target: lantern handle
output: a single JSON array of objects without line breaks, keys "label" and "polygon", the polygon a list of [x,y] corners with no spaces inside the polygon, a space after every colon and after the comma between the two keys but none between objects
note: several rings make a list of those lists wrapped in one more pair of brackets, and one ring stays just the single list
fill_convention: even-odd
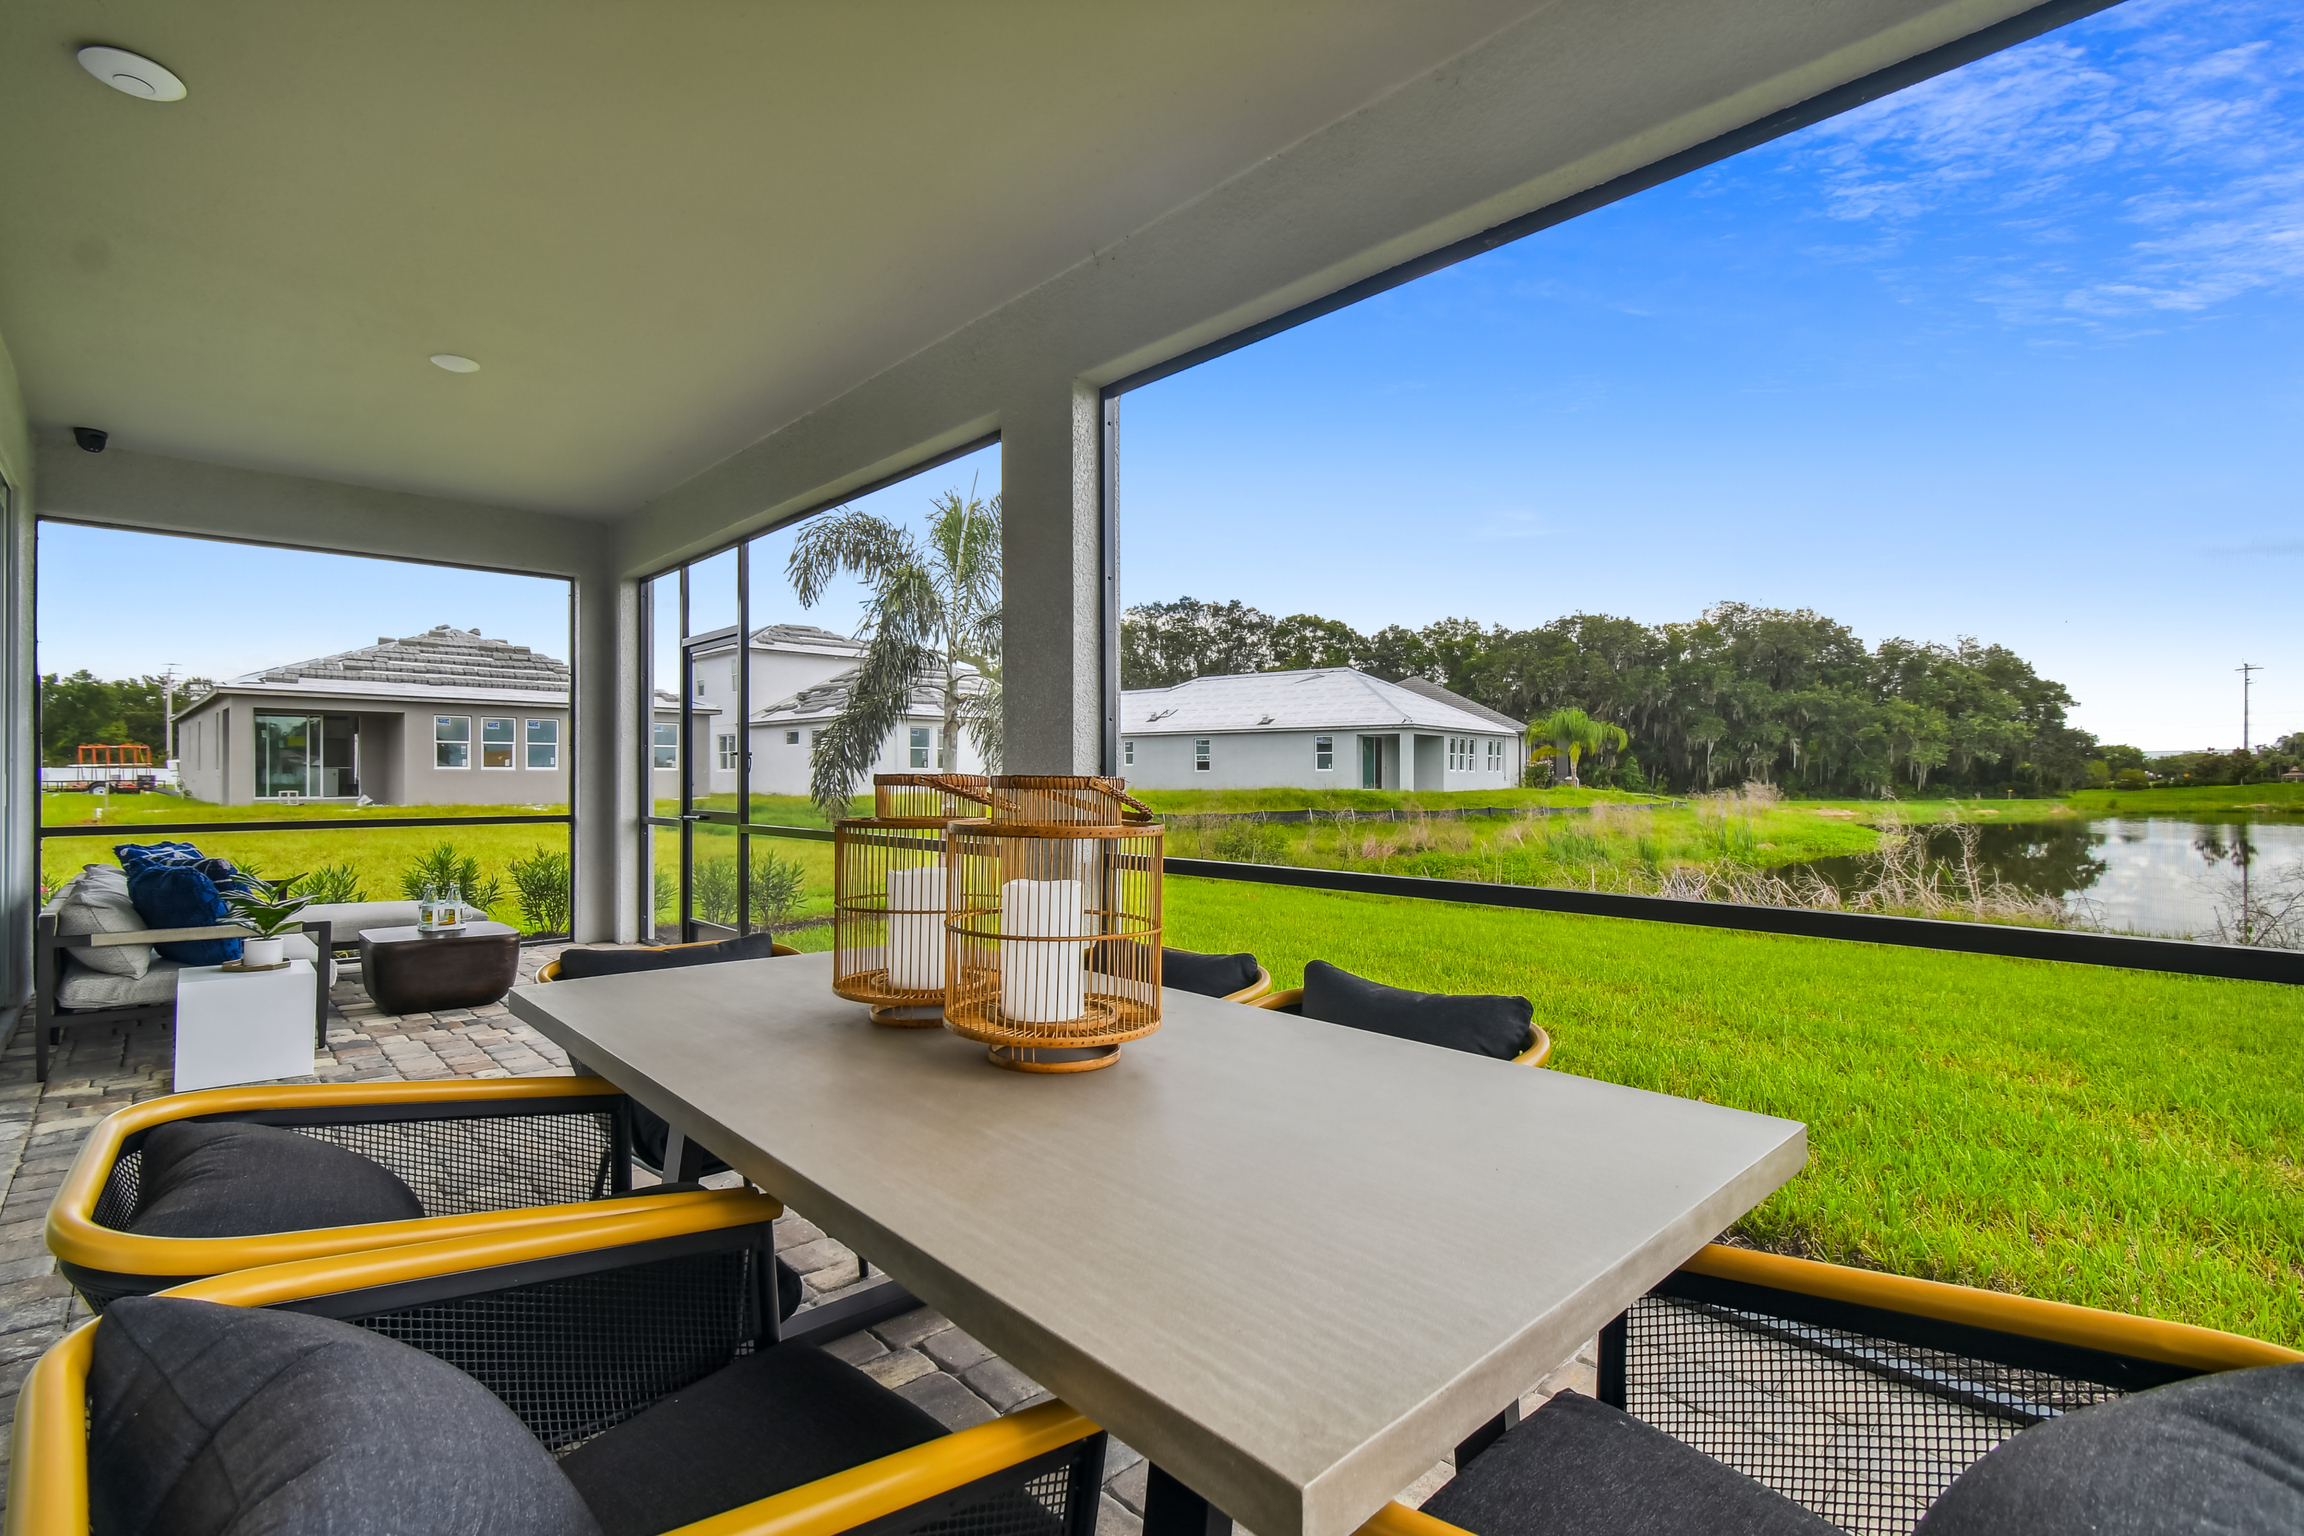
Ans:
[{"label": "lantern handle", "polygon": [[992,803],[988,792],[978,789],[960,777],[944,775],[930,775],[922,777],[943,791],[989,808]]}]

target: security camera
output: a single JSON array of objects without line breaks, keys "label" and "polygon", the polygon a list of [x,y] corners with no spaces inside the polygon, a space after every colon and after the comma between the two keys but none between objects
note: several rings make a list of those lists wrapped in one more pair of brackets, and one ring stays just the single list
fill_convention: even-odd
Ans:
[{"label": "security camera", "polygon": [[108,434],[105,430],[88,427],[73,427],[72,431],[77,445],[82,449],[90,453],[102,453],[105,449],[108,439]]}]

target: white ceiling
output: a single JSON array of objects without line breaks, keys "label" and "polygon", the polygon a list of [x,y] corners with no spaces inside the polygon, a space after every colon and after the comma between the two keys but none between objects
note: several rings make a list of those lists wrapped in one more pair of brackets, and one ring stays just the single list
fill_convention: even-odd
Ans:
[{"label": "white ceiling", "polygon": [[[1213,0],[762,4],[408,0],[390,4],[14,0],[0,16],[0,323],[36,422],[107,427],[129,448],[499,504],[606,515],[627,511],[1533,10],[1537,0]],[[188,100],[156,105],[113,92],[76,67],[74,48],[90,41],[145,52],[185,78]],[[456,377],[426,361],[443,350],[479,359],[480,373]]]}]

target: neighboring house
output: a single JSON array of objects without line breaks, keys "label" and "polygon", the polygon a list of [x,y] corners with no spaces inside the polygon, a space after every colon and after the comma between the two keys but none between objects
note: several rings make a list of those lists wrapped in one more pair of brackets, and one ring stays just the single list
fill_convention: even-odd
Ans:
[{"label": "neighboring house", "polygon": [[[753,714],[754,769],[752,789],[765,793],[807,795],[810,791],[811,754],[817,734],[846,708],[856,669],[851,667]],[[956,743],[948,740],[944,729],[943,674],[939,671],[922,680],[912,691],[909,710],[883,743],[873,772],[903,772],[948,769],[966,773],[984,773],[982,758],[963,724]],[[961,687],[968,690],[973,677],[963,674]]]},{"label": "neighboring house", "polygon": [[[746,650],[750,674],[752,791],[806,796],[810,791],[810,754],[817,734],[844,708],[864,642],[805,624],[776,624],[754,631]],[[732,636],[727,644],[695,651],[691,681],[697,709],[717,712],[719,722],[697,724],[698,749],[706,758],[697,775],[697,794],[733,794],[743,759],[735,727],[739,676]],[[944,739],[940,673],[914,690],[912,710],[890,733],[874,766],[876,772],[926,771],[955,765]],[[983,772],[981,759],[962,730],[955,764],[960,772]]]},{"label": "neighboring house", "polygon": [[1201,677],[1169,688],[1129,691],[1121,695],[1122,777],[1144,789],[1301,787],[1424,790],[1502,789],[1518,785],[1526,758],[1522,723],[1428,683],[1389,683],[1348,668]]},{"label": "neighboring house", "polygon": [[[284,798],[392,804],[551,804],[567,802],[570,754],[569,669],[565,662],[508,642],[444,625],[413,637],[381,638],[371,647],[255,672],[222,683],[174,717],[179,769],[185,792],[193,798],[234,805]],[[657,739],[671,723],[674,765],[656,762],[658,794],[677,797],[677,701],[658,695]]]}]

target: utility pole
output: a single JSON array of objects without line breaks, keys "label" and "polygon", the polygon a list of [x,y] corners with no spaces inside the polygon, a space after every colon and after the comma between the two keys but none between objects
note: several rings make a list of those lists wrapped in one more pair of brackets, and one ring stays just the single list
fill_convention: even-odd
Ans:
[{"label": "utility pole", "polygon": [[2252,686],[2252,672],[2266,668],[2253,664],[2244,663],[2237,669],[2243,676],[2243,751],[2250,750],[2250,690]]},{"label": "utility pole", "polygon": [[163,764],[174,759],[173,740],[173,699],[177,663],[170,662],[166,665],[163,678]]}]

